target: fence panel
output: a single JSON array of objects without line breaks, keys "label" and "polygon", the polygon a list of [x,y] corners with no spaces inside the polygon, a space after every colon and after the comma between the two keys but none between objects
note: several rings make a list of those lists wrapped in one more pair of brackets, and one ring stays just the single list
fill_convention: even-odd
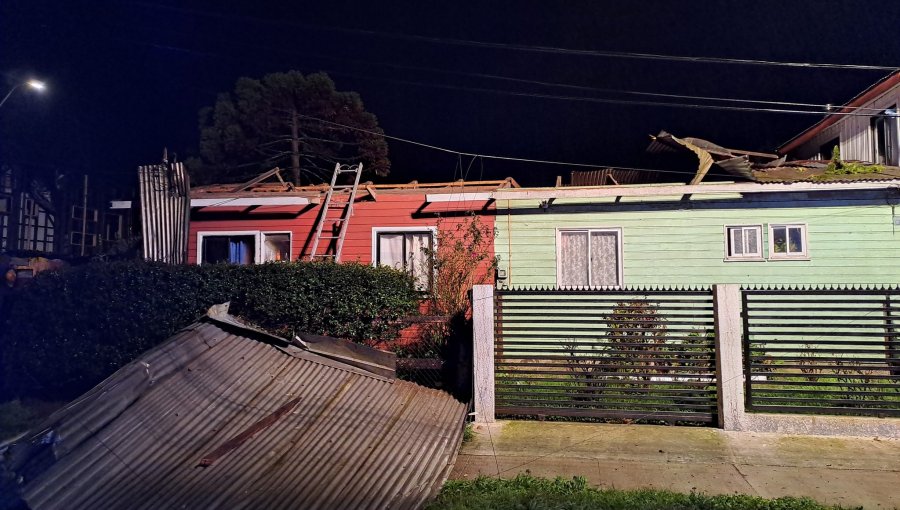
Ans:
[{"label": "fence panel", "polygon": [[813,414],[876,416],[900,416],[900,328],[900,290],[894,289],[743,289],[744,350],[746,396],[747,411],[783,412]]},{"label": "fence panel", "polygon": [[715,423],[717,407],[712,296],[710,289],[692,290],[627,289],[619,290],[501,290],[495,296],[495,383],[496,411],[497,415],[540,416],[627,419],[637,421],[682,421]]}]

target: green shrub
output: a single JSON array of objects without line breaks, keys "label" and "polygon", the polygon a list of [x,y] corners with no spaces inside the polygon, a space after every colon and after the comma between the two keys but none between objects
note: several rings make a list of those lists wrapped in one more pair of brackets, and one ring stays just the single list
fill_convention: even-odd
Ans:
[{"label": "green shrub", "polygon": [[197,319],[213,304],[231,301],[231,312],[273,333],[285,336],[301,331],[347,338],[360,342],[393,338],[398,331],[397,317],[414,313],[419,298],[407,274],[388,268],[349,264],[317,263],[277,263],[253,266],[171,266],[133,262],[99,263],[39,274],[32,283],[10,295],[2,335],[3,365],[7,390],[17,395],[68,397],[80,394],[123,365]]}]

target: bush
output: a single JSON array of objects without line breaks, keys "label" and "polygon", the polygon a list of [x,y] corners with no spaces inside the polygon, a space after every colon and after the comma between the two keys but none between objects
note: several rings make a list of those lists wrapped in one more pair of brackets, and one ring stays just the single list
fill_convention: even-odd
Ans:
[{"label": "bush", "polygon": [[349,264],[317,263],[277,263],[254,266],[170,266],[137,262],[96,263],[37,275],[32,283],[7,297],[7,317],[3,320],[2,347],[6,389],[16,395],[68,397],[80,394],[128,362],[200,317],[213,304],[231,301],[231,312],[277,335],[290,336],[299,331],[347,338],[360,342],[392,338],[398,332],[397,318],[414,313],[419,299],[411,279],[404,273],[388,268]]}]

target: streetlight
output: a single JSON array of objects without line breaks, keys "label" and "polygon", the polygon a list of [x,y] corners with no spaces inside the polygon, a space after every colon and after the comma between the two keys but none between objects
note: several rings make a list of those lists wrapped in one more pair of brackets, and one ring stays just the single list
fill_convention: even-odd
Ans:
[{"label": "streetlight", "polygon": [[0,102],[0,107],[2,107],[15,90],[23,86],[26,86],[33,89],[37,91],[42,91],[46,89],[46,84],[43,82],[35,79],[31,79],[24,82],[18,84],[11,88],[9,91]]}]

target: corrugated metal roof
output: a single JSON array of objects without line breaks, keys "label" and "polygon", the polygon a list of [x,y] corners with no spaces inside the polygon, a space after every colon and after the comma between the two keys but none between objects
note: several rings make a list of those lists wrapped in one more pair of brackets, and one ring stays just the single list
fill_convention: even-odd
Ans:
[{"label": "corrugated metal roof", "polygon": [[657,182],[659,178],[659,172],[630,169],[606,168],[607,169],[587,170],[573,170],[570,174],[570,181],[566,186],[591,186],[614,185],[642,184],[646,183]]},{"label": "corrugated metal roof", "polygon": [[813,160],[804,160],[786,161],[786,157],[769,154],[727,149],[704,140],[696,138],[679,139],[662,130],[659,135],[652,137],[648,152],[659,153],[689,150],[697,153],[701,160],[698,176],[704,175],[702,155],[708,156],[714,165],[734,176],[751,181],[762,182],[838,182],[880,181],[900,179],[900,167],[877,165],[868,165],[872,171],[853,174],[828,174],[826,171],[829,161]]},{"label": "corrugated metal roof", "polygon": [[5,464],[20,480],[20,496],[30,508],[268,508],[417,508],[441,487],[459,447],[466,408],[448,394],[394,378],[384,377],[307,351],[294,344],[208,317],[191,326],[110,377],[86,395],[55,414],[39,430],[9,448]]}]

